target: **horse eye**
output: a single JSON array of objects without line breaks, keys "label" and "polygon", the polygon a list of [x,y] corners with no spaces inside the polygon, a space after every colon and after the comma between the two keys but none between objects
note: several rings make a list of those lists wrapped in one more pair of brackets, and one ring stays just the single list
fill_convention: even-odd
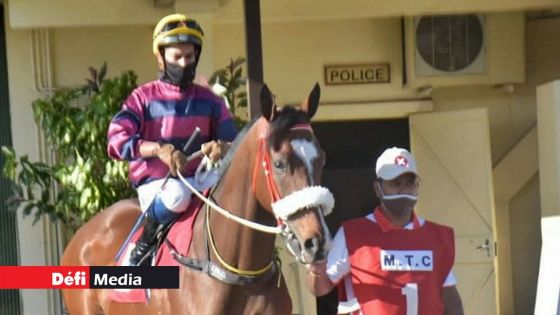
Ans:
[{"label": "horse eye", "polygon": [[281,160],[277,160],[273,162],[274,166],[277,170],[285,170],[287,168],[287,164],[283,161]]}]

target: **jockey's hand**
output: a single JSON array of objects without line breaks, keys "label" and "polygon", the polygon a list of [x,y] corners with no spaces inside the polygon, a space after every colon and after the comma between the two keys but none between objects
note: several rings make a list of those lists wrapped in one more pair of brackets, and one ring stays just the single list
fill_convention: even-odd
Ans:
[{"label": "jockey's hand", "polygon": [[214,140],[209,142],[208,142],[201,145],[201,152],[207,157],[214,163],[218,162],[218,161],[224,157],[229,149],[230,144],[224,141],[220,140]]},{"label": "jockey's hand", "polygon": [[173,176],[177,176],[177,172],[182,170],[186,166],[187,162],[187,158],[181,151],[176,149],[172,144],[164,144],[160,146],[160,147],[157,153],[158,158],[162,161],[168,166],[170,171]]}]

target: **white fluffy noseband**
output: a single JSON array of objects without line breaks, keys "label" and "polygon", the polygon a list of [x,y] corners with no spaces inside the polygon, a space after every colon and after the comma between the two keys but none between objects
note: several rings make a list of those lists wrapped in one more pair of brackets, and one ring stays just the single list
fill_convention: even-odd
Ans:
[{"label": "white fluffy noseband", "polygon": [[277,218],[285,220],[291,215],[306,208],[310,208],[321,207],[324,216],[328,215],[332,210],[334,206],[334,198],[331,192],[327,188],[320,186],[310,186],[294,192],[278,200],[272,204],[273,211]]}]

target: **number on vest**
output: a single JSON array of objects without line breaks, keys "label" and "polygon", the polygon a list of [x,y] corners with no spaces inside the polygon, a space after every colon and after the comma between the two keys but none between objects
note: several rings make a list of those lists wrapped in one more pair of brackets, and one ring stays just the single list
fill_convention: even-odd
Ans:
[{"label": "number on vest", "polygon": [[401,293],[406,296],[406,315],[417,315],[418,313],[418,287],[417,283],[407,283],[406,286],[401,289]]}]

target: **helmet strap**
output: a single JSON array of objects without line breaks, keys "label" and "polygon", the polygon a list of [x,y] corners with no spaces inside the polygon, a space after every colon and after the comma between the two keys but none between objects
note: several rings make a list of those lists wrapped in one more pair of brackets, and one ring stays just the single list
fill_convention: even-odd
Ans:
[{"label": "helmet strap", "polygon": [[165,62],[164,47],[160,47],[159,50],[158,54],[156,55],[159,72],[165,72]]}]

